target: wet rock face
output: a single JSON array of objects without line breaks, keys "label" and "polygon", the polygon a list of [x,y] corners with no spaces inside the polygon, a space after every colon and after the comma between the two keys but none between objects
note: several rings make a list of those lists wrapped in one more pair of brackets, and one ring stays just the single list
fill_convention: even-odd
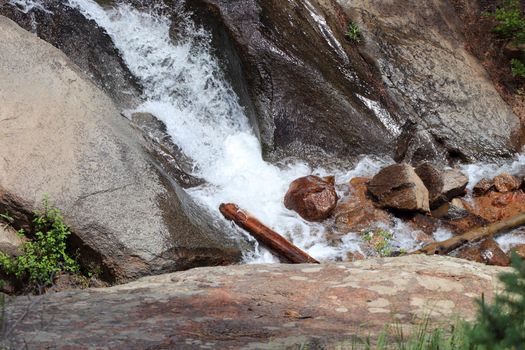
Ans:
[{"label": "wet rock face", "polygon": [[124,280],[150,274],[185,269],[197,266],[237,262],[241,256],[241,244],[222,235],[221,231],[205,226],[213,220],[196,210],[194,204],[165,174],[158,170],[149,155],[145,152],[138,136],[119,112],[112,100],[93,84],[78,67],[57,49],[21,28],[7,18],[0,16],[0,113],[2,120],[0,131],[0,213],[7,211],[13,215],[18,226],[31,221],[31,213],[38,208],[44,194],[48,194],[52,204],[61,209],[66,223],[71,227],[74,234],[73,243],[94,262],[101,265],[109,276],[119,280]]},{"label": "wet rock face", "polygon": [[[319,265],[245,265],[198,269],[167,275],[148,277],[126,285],[109,288],[50,294],[30,300],[26,297],[17,298],[6,304],[4,320],[13,329],[5,343],[10,348],[103,348],[109,345],[121,349],[194,349],[203,346],[218,349],[279,349],[296,348],[298,344],[317,344],[320,349],[352,349],[352,334],[371,336],[373,340],[388,325],[395,323],[408,331],[415,320],[427,320],[432,324],[453,318],[458,315],[468,320],[473,318],[477,310],[475,301],[483,292],[489,301],[499,287],[497,276],[509,268],[490,266],[447,257],[413,255],[398,258],[374,259],[352,263],[331,263]],[[28,313],[22,322],[17,322],[24,313]],[[367,327],[363,333],[363,321]]]},{"label": "wet rock face", "polygon": [[434,144],[445,151],[450,161],[481,160],[512,156],[518,145],[519,120],[498,94],[480,63],[466,51],[461,25],[453,6],[447,0],[432,0],[423,2],[416,0],[393,0],[389,1],[375,0],[337,0],[348,16],[362,28],[364,43],[360,50],[363,54],[373,58],[379,68],[388,92],[399,105],[400,112],[430,134]]},{"label": "wet rock face", "polygon": [[316,176],[307,176],[295,180],[291,184],[285,196],[284,203],[287,208],[295,211],[306,220],[311,221],[321,221],[329,217],[337,204],[338,198],[334,186],[334,177],[324,178],[320,178]]},{"label": "wet rock face", "polygon": [[48,42],[62,51],[77,65],[103,90],[121,107],[131,107],[139,101],[141,89],[121,58],[109,35],[93,21],[87,19],[75,9],[67,6],[63,0],[47,0],[42,2],[45,7],[46,11],[36,8],[27,13],[22,12],[17,6],[0,2],[0,14],[10,18],[25,29],[36,34],[42,39]]},{"label": "wet rock face", "polygon": [[374,154],[391,154],[393,139],[398,133],[397,117],[388,111],[388,98],[382,91],[379,77],[375,78],[374,68],[366,62],[353,45],[344,39],[347,22],[337,6],[329,2],[310,1],[254,0],[245,1],[217,0],[197,0],[186,3],[195,15],[195,19],[213,32],[215,45],[234,87],[256,124],[267,157],[272,158],[290,155],[309,158],[311,153],[322,152],[340,156],[354,156],[365,153]]},{"label": "wet rock face", "polygon": [[411,166],[405,163],[400,164],[396,164],[383,168],[377,175],[373,177],[369,184],[368,189],[377,200],[382,207],[400,210],[429,212],[429,192],[422,181]]}]

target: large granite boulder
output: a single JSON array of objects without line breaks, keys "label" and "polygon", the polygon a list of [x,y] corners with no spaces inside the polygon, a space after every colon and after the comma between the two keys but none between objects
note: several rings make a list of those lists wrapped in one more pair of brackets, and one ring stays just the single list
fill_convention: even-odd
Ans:
[{"label": "large granite boulder", "polygon": [[[52,203],[62,210],[65,220],[73,229],[75,243],[80,247],[84,257],[102,265],[107,274],[117,279],[127,279],[147,274],[184,269],[196,266],[237,261],[241,255],[239,245],[222,232],[206,227],[212,219],[199,217],[200,212],[182,190],[176,187],[173,180],[161,173],[139,143],[140,137],[120,114],[111,100],[99,89],[61,52],[20,27],[5,17],[0,18],[0,212],[10,211],[19,226],[30,220],[32,211],[37,208],[44,194],[48,195]],[[190,213],[187,217],[182,211]]]},{"label": "large granite boulder", "polygon": [[[401,115],[422,127],[434,140],[434,144],[446,150],[450,160],[482,160],[511,156],[518,148],[520,125],[518,119],[497,92],[480,62],[467,51],[465,39],[462,33],[462,24],[450,0],[431,0],[422,2],[417,0],[336,0],[344,10],[345,14],[361,27],[364,38],[360,52],[367,57],[372,57],[379,70],[389,95],[399,106]],[[429,147],[425,143],[420,143],[425,150]]]},{"label": "large granite boulder", "polygon": [[110,36],[92,20],[85,18],[78,10],[68,6],[67,1],[59,0],[46,0],[40,2],[41,6],[31,6],[30,2],[19,1],[19,6],[9,2],[0,3],[0,14],[10,18],[26,30],[30,31],[59,49],[63,52],[92,79],[95,84],[110,96],[119,106],[129,108],[140,101],[141,88],[123,61]]},{"label": "large granite boulder", "polygon": [[7,329],[12,329],[5,343],[13,348],[26,347],[30,349],[54,348],[183,349],[207,348],[218,349],[278,349],[297,348],[298,344],[317,349],[352,349],[352,335],[375,337],[388,324],[401,325],[405,334],[417,329],[417,320],[428,320],[431,325],[450,325],[456,318],[471,319],[477,310],[475,300],[484,293],[486,300],[491,300],[498,287],[497,275],[507,269],[446,257],[413,255],[397,258],[374,259],[350,263],[335,263],[316,265],[247,265],[198,269],[166,275],[145,278],[129,284],[110,288],[56,293],[33,298],[21,297],[8,301],[4,318]]},{"label": "large granite boulder", "polygon": [[429,212],[429,193],[423,182],[416,173],[413,167],[405,163],[391,165],[381,169],[379,173],[374,176],[368,185],[368,189],[375,198],[380,206],[391,209],[409,211],[418,211]]}]

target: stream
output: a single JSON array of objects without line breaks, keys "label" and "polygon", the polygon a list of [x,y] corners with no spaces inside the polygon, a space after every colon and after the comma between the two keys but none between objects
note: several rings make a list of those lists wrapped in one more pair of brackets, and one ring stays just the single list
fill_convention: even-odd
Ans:
[{"label": "stream", "polygon": [[[170,36],[171,18],[162,15],[162,9],[140,10],[122,2],[112,7],[104,8],[92,0],[67,0],[69,6],[76,8],[87,18],[93,20],[109,34],[127,66],[143,87],[143,102],[133,112],[151,113],[165,124],[172,139],[194,163],[193,174],[205,180],[206,184],[186,191],[217,220],[223,220],[218,211],[219,205],[224,202],[231,202],[248,211],[274,230],[282,234],[314,257],[322,261],[345,259],[348,252],[361,251],[359,233],[348,232],[337,246],[326,239],[325,231],[332,222],[318,223],[306,222],[293,212],[284,208],[283,199],[290,183],[296,178],[311,174],[322,176],[335,175],[340,197],[344,197],[346,184],[351,179],[358,176],[373,176],[385,165],[393,163],[392,159],[380,159],[364,155],[351,169],[312,168],[308,163],[295,160],[277,166],[263,160],[260,143],[235,93],[225,77],[213,52],[210,33],[195,25],[187,15],[180,15],[184,35],[175,42]],[[470,188],[483,177],[492,177],[504,171],[515,174],[525,171],[525,155],[521,154],[506,164],[477,164],[463,165],[462,170],[468,175]],[[411,250],[418,247],[414,240],[415,233],[400,220],[387,228],[393,233],[395,245],[400,249]],[[245,262],[277,262],[276,258],[263,248],[257,247],[255,252],[246,252]],[[525,243],[525,235],[510,233],[499,238],[497,242],[508,249],[509,244]],[[25,11],[45,8],[45,2],[26,0],[10,0]],[[434,239],[441,240],[451,237],[451,233],[444,229],[438,229],[434,234]],[[343,55],[335,38],[327,35],[330,45]],[[229,235],[245,234],[233,227]],[[371,107],[376,106],[375,101],[366,100]],[[315,18],[321,25],[323,19]],[[385,114],[385,121],[392,124]]]}]

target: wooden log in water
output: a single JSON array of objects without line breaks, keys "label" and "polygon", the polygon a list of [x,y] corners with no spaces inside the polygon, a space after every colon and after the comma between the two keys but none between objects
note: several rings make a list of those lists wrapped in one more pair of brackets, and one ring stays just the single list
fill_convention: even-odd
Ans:
[{"label": "wooden log in water", "polygon": [[461,235],[455,236],[447,240],[430,244],[412,253],[413,254],[423,254],[432,255],[437,254],[444,255],[465,244],[469,243],[473,243],[487,237],[496,235],[497,233],[501,233],[520,226],[525,225],[525,212],[507,219],[494,223],[490,225],[472,230]]},{"label": "wooden log in water", "polygon": [[280,258],[291,263],[312,263],[319,264],[319,261],[318,261],[274,231],[266,226],[257,219],[241,209],[236,205],[231,203],[225,204],[224,203],[220,205],[219,209],[225,218],[234,222],[249,233],[262,244],[264,245]]}]

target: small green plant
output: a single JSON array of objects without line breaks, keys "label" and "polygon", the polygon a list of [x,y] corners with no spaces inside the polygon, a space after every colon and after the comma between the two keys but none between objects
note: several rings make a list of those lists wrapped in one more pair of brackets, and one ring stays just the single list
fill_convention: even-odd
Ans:
[{"label": "small green plant", "polygon": [[392,246],[393,234],[387,230],[381,229],[376,230],[368,230],[363,233],[362,237],[365,242],[369,243],[372,248],[382,257],[389,256],[394,252],[394,247]]},{"label": "small green plant", "polygon": [[0,252],[0,266],[4,272],[15,277],[20,280],[24,280],[36,288],[41,294],[46,286],[52,285],[54,277],[61,272],[70,272],[75,273],[79,271],[79,266],[75,259],[68,255],[66,251],[66,241],[71,233],[69,228],[64,222],[59,210],[50,206],[47,198],[43,199],[43,211],[35,213],[35,217],[33,221],[34,229],[34,239],[25,242],[22,247],[23,254],[16,257],[12,257]]},{"label": "small green plant", "polygon": [[362,34],[361,30],[357,24],[353,22],[350,22],[347,28],[347,32],[345,33],[345,37],[355,44],[359,44],[362,40]]},{"label": "small green plant", "polygon": [[[493,13],[488,15],[494,18],[497,22],[493,29],[494,32],[504,39],[511,43],[518,48],[525,46],[525,16],[521,10],[520,0],[505,0],[502,5]],[[522,60],[515,58],[511,60],[511,67],[513,76],[518,77],[525,78],[525,64]],[[522,50],[522,56],[525,56],[525,50]]]}]

